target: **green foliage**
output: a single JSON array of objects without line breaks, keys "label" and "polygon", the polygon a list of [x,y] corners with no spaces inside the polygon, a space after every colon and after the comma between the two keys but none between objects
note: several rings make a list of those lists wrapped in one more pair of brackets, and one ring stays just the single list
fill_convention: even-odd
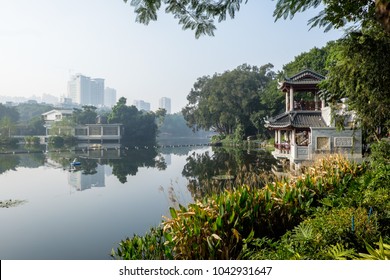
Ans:
[{"label": "green foliage", "polygon": [[[277,181],[266,184],[263,188],[251,187],[243,185],[223,191],[218,194],[212,194],[185,207],[180,205],[179,209],[170,208],[171,217],[166,219],[163,225],[163,234],[165,238],[164,251],[169,251],[173,259],[226,259],[249,258],[288,259],[334,259],[351,258],[356,250],[363,250],[366,242],[371,242],[379,237],[382,226],[380,210],[373,210],[362,202],[364,193],[354,200],[357,191],[363,192],[359,184],[361,176],[367,171],[366,167],[349,162],[340,156],[330,156],[320,159],[301,176],[294,179]],[[340,202],[331,204],[326,198]]]},{"label": "green foliage", "polygon": [[196,38],[199,38],[202,34],[213,36],[216,28],[213,20],[218,17],[218,21],[224,21],[228,15],[233,19],[236,12],[240,10],[241,3],[247,3],[248,0],[227,0],[215,2],[213,1],[188,1],[166,0],[124,0],[125,3],[130,2],[130,5],[134,7],[134,10],[137,15],[136,21],[145,24],[157,20],[157,13],[160,9],[163,2],[166,6],[164,11],[173,15],[177,19],[184,29],[194,30]]},{"label": "green foliage", "polygon": [[5,106],[0,103],[0,120],[7,118],[10,122],[15,123],[19,120],[19,114],[15,107],[11,107]]},{"label": "green foliage", "polygon": [[5,149],[7,147],[15,147],[17,145],[18,141],[17,139],[8,137],[7,136],[3,137],[5,136],[0,136],[0,150]]},{"label": "green foliage", "polygon": [[378,249],[374,249],[369,243],[366,243],[366,249],[368,253],[359,253],[360,258],[358,259],[369,260],[389,260],[390,258],[390,244],[384,244],[381,236],[379,242],[375,243],[377,244],[379,248]]},{"label": "green foliage", "polygon": [[[187,97],[188,103],[182,112],[189,126],[194,129],[199,129],[212,130],[225,135],[233,134],[239,123],[243,126],[245,135],[256,135],[261,125],[262,117],[266,116],[268,105],[261,103],[261,97],[266,88],[267,84],[273,80],[274,74],[271,70],[273,66],[269,64],[259,67],[244,64],[231,71],[226,71],[222,74],[214,74],[212,77],[206,76],[199,78]],[[250,117],[256,114],[256,117]]]},{"label": "green foliage", "polygon": [[321,48],[315,47],[308,51],[309,52],[304,52],[295,57],[293,61],[290,62],[283,66],[283,71],[285,76],[290,77],[304,70],[309,69],[314,71],[324,76],[328,75],[327,74],[326,67],[326,63],[329,52],[331,48],[335,43],[331,41],[327,43],[327,45]]},{"label": "green foliage", "polygon": [[126,98],[122,97],[118,101],[116,105],[112,109],[112,111],[108,117],[108,123],[121,123],[123,126],[123,134],[122,143],[126,145],[155,145],[157,133],[156,116],[153,112],[146,112],[138,111],[135,106],[126,106]]},{"label": "green foliage", "polygon": [[15,122],[12,118],[12,116],[6,115],[0,119],[0,137],[5,138],[10,138],[12,135],[13,134],[16,123]]},{"label": "green foliage", "polygon": [[[313,230],[313,234],[314,238],[311,250],[318,252],[327,246],[331,245],[342,244],[348,248],[355,248],[360,249],[364,248],[365,241],[371,242],[379,237],[379,233],[376,216],[375,214],[369,217],[369,209],[359,208],[344,208],[336,208],[329,211],[323,211],[316,213],[314,217],[304,221],[303,224],[310,226]],[[299,250],[303,247],[296,247]],[[303,256],[304,252],[301,253]]]},{"label": "green foliage", "polygon": [[135,234],[133,238],[124,240],[119,243],[119,246],[115,252],[114,248],[111,253],[111,256],[116,259],[133,260],[156,260],[171,259],[171,254],[168,247],[164,245],[165,239],[163,232],[161,228],[152,228],[148,233],[141,237],[136,235]]},{"label": "green foliage", "polygon": [[323,4],[323,10],[320,11],[318,15],[308,21],[312,28],[316,26],[325,27],[325,32],[333,28],[341,28],[348,24],[353,23],[357,24],[363,22],[363,24],[376,20],[375,15],[375,1],[367,0],[346,0],[342,1],[334,0],[278,0],[274,13],[274,16],[277,20],[281,18],[292,18],[296,13],[303,12],[308,9],[312,8],[316,8]]},{"label": "green foliage", "polygon": [[[292,18],[298,13],[313,8],[323,7],[318,15],[309,20],[308,24],[312,27],[318,26],[325,27],[325,31],[335,28],[339,28],[353,24],[356,26],[369,24],[373,22],[378,22],[382,25],[384,30],[390,31],[390,15],[388,6],[389,0],[346,0],[342,1],[334,0],[278,0],[273,14],[276,20],[283,18]],[[137,15],[136,21],[145,24],[157,20],[157,13],[161,9],[162,3],[165,4],[165,12],[172,15],[178,20],[180,25],[185,29],[195,30],[195,37],[198,38],[202,35],[208,35],[213,36],[216,28],[214,21],[216,18],[220,22],[226,20],[228,14],[232,19],[240,9],[242,3],[246,4],[249,0],[223,0],[219,1],[189,0],[184,1],[172,0],[124,0],[125,3],[129,2]]]},{"label": "green foliage", "polygon": [[371,147],[371,153],[370,158],[371,162],[375,165],[382,165],[380,164],[389,165],[390,163],[390,141],[384,139],[374,144]]},{"label": "green foliage", "polygon": [[1,155],[0,158],[0,174],[1,174],[10,170],[16,170],[16,168],[20,162],[20,157],[19,157],[16,155],[9,155],[5,154],[7,155]]},{"label": "green foliage", "polygon": [[356,253],[354,249],[348,249],[344,247],[344,245],[338,243],[335,245],[331,245],[327,251],[326,254],[326,256],[333,260],[344,260],[351,259],[355,258]]},{"label": "green foliage", "polygon": [[24,138],[26,144],[29,145],[35,145],[39,144],[39,140],[40,141],[38,137],[30,136],[26,136],[25,139]]},{"label": "green foliage", "polygon": [[390,35],[381,32],[377,26],[373,25],[364,29],[360,32],[355,32],[351,33],[334,45],[330,52],[327,64],[328,72],[327,79],[322,82],[320,86],[325,92],[326,98],[330,101],[336,102],[341,98],[348,98],[348,102],[349,110],[354,110],[359,118],[359,122],[361,126],[366,132],[370,136],[377,140],[386,135],[390,128],[390,124],[388,116],[390,115],[390,90],[388,86],[390,82],[390,65],[382,61],[390,61]]},{"label": "green foliage", "polygon": [[243,139],[245,135],[244,132],[244,128],[242,124],[240,123],[239,122],[236,126],[234,133],[234,142],[238,144],[242,144]]},{"label": "green foliage", "polygon": [[390,145],[388,141],[383,140],[372,145],[372,153],[370,157],[370,163],[368,171],[361,178],[361,184],[365,187],[362,193],[362,204],[373,209],[374,212],[378,213],[378,221],[382,234],[390,234],[390,191],[389,184],[390,180],[389,149]]},{"label": "green foliage", "polygon": [[94,106],[90,106],[84,105],[86,106],[82,106],[82,110],[78,109],[75,108],[72,115],[73,120],[75,124],[95,124],[96,122],[97,113],[96,110],[97,108]]},{"label": "green foliage", "polygon": [[15,108],[19,114],[19,121],[23,124],[27,124],[33,119],[41,119],[41,115],[46,112],[53,110],[55,108],[51,105],[45,104],[37,104],[23,103],[19,103]]},{"label": "green foliage", "polygon": [[49,146],[50,145],[54,147],[62,147],[64,144],[64,138],[60,136],[50,136],[48,139]]}]

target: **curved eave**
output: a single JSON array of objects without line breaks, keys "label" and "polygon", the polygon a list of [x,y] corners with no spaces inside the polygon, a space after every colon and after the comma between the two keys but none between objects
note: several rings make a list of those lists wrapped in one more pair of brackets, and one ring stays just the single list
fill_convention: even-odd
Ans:
[{"label": "curved eave", "polygon": [[318,83],[321,81],[312,81],[298,82],[290,81],[286,81],[284,82],[279,84],[279,89],[284,92],[289,91],[291,87],[292,88],[296,91],[303,91],[301,90],[308,91],[318,91]]},{"label": "curved eave", "polygon": [[290,124],[286,125],[288,124],[284,125],[268,125],[265,127],[272,130],[283,129],[293,129],[292,125]]}]

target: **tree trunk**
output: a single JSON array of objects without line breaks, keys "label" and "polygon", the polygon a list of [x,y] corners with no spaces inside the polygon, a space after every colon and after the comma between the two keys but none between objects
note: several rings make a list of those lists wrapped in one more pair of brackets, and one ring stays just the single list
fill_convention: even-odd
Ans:
[{"label": "tree trunk", "polygon": [[375,1],[376,11],[376,15],[377,19],[387,33],[390,33],[390,0],[377,0]]}]

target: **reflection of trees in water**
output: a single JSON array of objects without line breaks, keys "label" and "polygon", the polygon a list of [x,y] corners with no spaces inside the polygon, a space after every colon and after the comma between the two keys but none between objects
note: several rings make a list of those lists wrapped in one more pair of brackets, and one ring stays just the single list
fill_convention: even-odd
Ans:
[{"label": "reflection of trees in water", "polygon": [[[75,159],[80,162],[80,165],[76,166],[71,170],[74,172],[82,172],[83,174],[90,175],[95,174],[97,171],[98,164],[103,165],[109,165],[112,169],[112,174],[116,176],[121,183],[127,182],[127,176],[134,176],[137,174],[139,167],[155,167],[161,170],[166,169],[166,164],[163,157],[159,154],[155,148],[142,148],[138,149],[123,149],[120,157],[114,159],[106,158],[95,158],[101,152],[93,154],[94,158],[89,158],[88,154],[78,151],[71,151],[60,153],[50,153],[49,157],[53,160],[61,165],[65,169],[71,169],[71,162]],[[114,154],[118,152],[113,149]],[[105,155],[107,155],[107,151],[105,151]]]},{"label": "reflection of trees in water", "polygon": [[25,152],[27,153],[5,154],[1,154],[0,157],[0,174],[1,174],[9,170],[16,170],[16,167],[20,166],[21,167],[33,168],[37,168],[43,165],[44,165],[45,157],[41,152],[37,153],[29,153]]},{"label": "reflection of trees in water", "polygon": [[183,167],[182,175],[189,179],[189,183],[188,188],[196,199],[202,198],[205,195],[214,193],[240,185],[244,184],[254,188],[261,187],[270,180],[271,174],[271,167],[275,160],[271,154],[262,150],[258,151],[252,151],[248,152],[240,149],[235,149],[213,148],[213,156],[207,152],[203,154],[196,154],[195,152],[187,158],[187,164]]},{"label": "reflection of trees in water", "polygon": [[0,174],[10,170],[16,170],[16,168],[19,164],[20,160],[20,157],[17,155],[10,155],[6,154],[0,156]]},{"label": "reflection of trees in water", "polygon": [[139,167],[155,167],[163,171],[166,167],[163,157],[158,154],[156,149],[148,148],[150,149],[134,150],[125,150],[124,155],[120,159],[108,160],[108,164],[113,168],[112,172],[118,179],[122,183],[127,182],[127,175],[136,176]]}]

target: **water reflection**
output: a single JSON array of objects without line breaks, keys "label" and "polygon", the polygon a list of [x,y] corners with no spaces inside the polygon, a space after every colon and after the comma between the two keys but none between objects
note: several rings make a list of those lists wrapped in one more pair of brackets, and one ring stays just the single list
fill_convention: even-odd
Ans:
[{"label": "water reflection", "polygon": [[[219,149],[213,147],[192,145],[193,146],[128,149],[111,147],[91,147],[87,146],[59,151],[40,149],[35,153],[0,154],[0,199],[7,208],[0,208],[0,220],[3,227],[0,236],[0,259],[109,259],[111,249],[117,247],[119,241],[134,234],[141,235],[160,223],[164,216],[169,216],[169,207],[176,207],[193,202],[194,198],[201,198],[208,193],[225,188],[229,180],[214,180],[215,176],[231,174],[237,182],[243,174],[264,174],[261,170],[269,170],[267,163],[271,158],[263,151],[247,151]],[[80,164],[73,169],[70,164],[76,157]],[[244,164],[246,171],[239,165]],[[74,232],[79,234],[74,239]]]},{"label": "water reflection", "polygon": [[[99,147],[93,146],[82,146],[74,150],[63,151],[59,153],[53,152],[49,152],[47,155],[48,160],[53,162],[65,169],[67,169],[71,172],[69,182],[78,182],[76,189],[81,190],[91,187],[104,186],[101,176],[104,176],[105,171],[105,166],[109,166],[113,175],[123,184],[127,182],[127,176],[135,176],[141,167],[154,167],[159,170],[163,170],[167,167],[165,161],[157,149],[152,147],[134,149],[123,148],[118,145],[99,145]],[[76,166],[71,166],[72,160],[77,160],[81,164]]]},{"label": "water reflection", "polygon": [[264,184],[273,178],[271,170],[272,165],[276,162],[274,158],[269,152],[262,150],[255,150],[229,149],[218,147],[214,147],[212,153],[207,152],[202,154],[193,153],[187,158],[187,162],[181,174],[189,179],[189,183],[188,188],[196,199],[200,199],[206,195],[217,193],[228,188],[231,188],[236,185],[247,185],[254,188],[264,186]]},{"label": "water reflection", "polygon": [[[181,171],[182,175],[188,179],[189,183],[188,187],[194,198],[200,198],[207,194],[215,193],[238,184],[245,184],[255,187],[265,182],[269,176],[271,167],[275,160],[270,153],[263,150],[246,150],[230,148],[215,147],[209,152],[197,153],[193,150],[203,144],[185,145],[166,145],[157,149],[156,147],[142,147],[124,148],[117,144],[92,145],[82,144],[74,148],[65,150],[51,150],[47,148],[45,152],[33,152],[1,155],[0,160],[0,174],[10,170],[16,170],[17,166],[35,168],[44,165],[55,168],[61,168],[69,171],[68,178],[68,184],[78,191],[105,186],[105,176],[106,170],[117,178],[122,185],[128,181],[128,176],[136,176],[140,168],[146,167],[164,171],[171,162],[171,155],[187,156],[186,163]],[[77,160],[81,165],[71,166],[72,160]],[[194,151],[188,156],[191,151]]]},{"label": "water reflection", "polygon": [[44,165],[45,159],[45,157],[42,152],[38,152],[40,153],[32,153],[8,154],[4,154],[0,156],[0,174],[4,173],[11,170],[16,170],[16,167],[20,167],[37,168],[40,166]]},{"label": "water reflection", "polygon": [[87,174],[83,172],[71,171],[69,172],[68,177],[68,184],[73,187],[78,191],[82,191],[88,189],[100,187],[105,187],[105,166],[103,165],[97,165],[94,170],[94,173],[91,173]]}]

